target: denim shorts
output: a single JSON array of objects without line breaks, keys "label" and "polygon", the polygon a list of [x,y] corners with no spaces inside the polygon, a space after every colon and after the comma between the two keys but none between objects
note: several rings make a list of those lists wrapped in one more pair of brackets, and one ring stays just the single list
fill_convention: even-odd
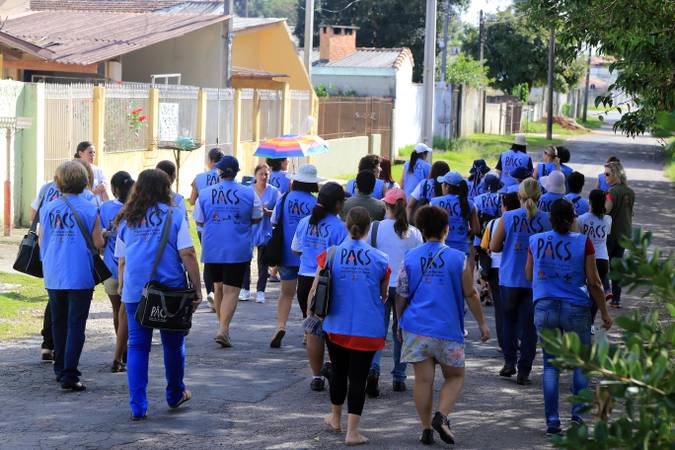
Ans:
[{"label": "denim shorts", "polygon": [[278,271],[281,281],[290,281],[294,280],[298,278],[299,266],[279,266]]},{"label": "denim shorts", "polygon": [[324,338],[325,334],[322,327],[322,320],[313,315],[306,318],[303,325],[304,331],[308,334],[318,336]]}]

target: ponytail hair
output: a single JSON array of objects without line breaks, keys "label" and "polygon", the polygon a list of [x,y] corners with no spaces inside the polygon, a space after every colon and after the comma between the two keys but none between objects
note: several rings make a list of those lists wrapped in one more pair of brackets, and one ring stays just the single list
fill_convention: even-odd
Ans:
[{"label": "ponytail hair", "polygon": [[128,197],[132,187],[133,187],[134,181],[130,175],[130,174],[124,171],[119,171],[112,176],[111,181],[111,185],[114,195],[115,193],[117,198],[122,204],[126,203]]},{"label": "ponytail hair", "polygon": [[448,185],[449,189],[449,194],[455,195],[459,197],[461,211],[461,215],[465,220],[469,220],[471,215],[471,209],[468,200],[468,186],[465,180],[463,180],[457,185]]},{"label": "ponytail hair", "polygon": [[308,223],[315,226],[329,214],[337,214],[341,211],[337,207],[341,208],[346,195],[342,186],[334,182],[328,182],[321,187],[317,198],[317,202],[313,209]]},{"label": "ponytail hair", "polygon": [[538,211],[537,205],[541,195],[541,190],[537,181],[533,178],[527,178],[520,183],[518,194],[522,205],[526,210],[528,219],[531,219],[535,217]]},{"label": "ponytail hair", "polygon": [[413,150],[410,157],[408,169],[407,173],[414,173],[414,167],[421,154],[420,154]]},{"label": "ponytail hair", "polygon": [[359,239],[366,235],[369,229],[371,221],[368,211],[362,207],[354,207],[348,212],[346,220],[346,226],[350,235],[354,239]]},{"label": "ponytail hair", "polygon": [[605,193],[601,190],[595,189],[590,192],[589,197],[590,208],[592,213],[599,218],[603,218],[606,213],[605,204]]},{"label": "ponytail hair", "polygon": [[558,149],[556,146],[550,145],[552,146],[547,146],[545,151],[552,157],[553,161],[552,161],[554,164],[556,168],[555,170],[560,170],[561,161],[558,153]]},{"label": "ponytail hair", "polygon": [[387,204],[387,206],[391,211],[395,221],[393,226],[396,233],[400,239],[404,239],[408,237],[409,223],[406,211],[406,203],[404,199],[398,199],[394,205]]}]

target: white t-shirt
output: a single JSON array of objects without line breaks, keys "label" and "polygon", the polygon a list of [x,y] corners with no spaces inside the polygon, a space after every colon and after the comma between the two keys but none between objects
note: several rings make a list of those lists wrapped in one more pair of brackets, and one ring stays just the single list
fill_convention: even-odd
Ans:
[{"label": "white t-shirt", "polygon": [[[189,225],[187,219],[182,220],[177,237],[177,244],[176,246],[178,250],[182,250],[188,248],[193,247],[193,245],[189,230]],[[115,246],[114,256],[118,258],[125,257],[125,244],[122,240],[118,235]]]},{"label": "white t-shirt", "polygon": [[[494,252],[490,251],[491,263],[491,268],[495,268],[499,269],[501,264],[502,252]],[[494,235],[494,231],[497,227],[501,220],[501,216],[500,218],[492,219],[487,225],[490,231],[490,242]]]},{"label": "white t-shirt", "polygon": [[577,218],[577,223],[579,227],[579,232],[587,235],[593,244],[595,251],[595,259],[609,260],[606,242],[611,229],[612,221],[611,216],[607,214],[600,218],[591,212],[588,212]]},{"label": "white t-shirt", "polygon": [[[411,225],[409,226],[407,237],[403,240],[396,233],[394,229],[395,220],[391,219],[380,220],[377,232],[375,247],[389,256],[389,263],[392,273],[389,283],[389,287],[396,287],[398,275],[405,255],[407,251],[422,245],[423,241],[422,235],[418,229]],[[367,242],[371,244],[372,223],[371,230],[368,235]]]},{"label": "white t-shirt", "polygon": [[[101,184],[105,185],[107,191],[107,180],[104,174],[103,170],[95,165],[91,164],[91,166],[94,176],[93,186],[94,188]],[[96,200],[98,206],[102,203],[101,195],[96,195]]]}]

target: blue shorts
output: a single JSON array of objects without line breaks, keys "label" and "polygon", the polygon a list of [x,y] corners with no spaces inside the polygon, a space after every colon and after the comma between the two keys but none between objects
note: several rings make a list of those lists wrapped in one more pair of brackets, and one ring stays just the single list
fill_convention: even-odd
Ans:
[{"label": "blue shorts", "polygon": [[279,266],[278,271],[281,281],[288,281],[295,280],[298,278],[299,266]]}]

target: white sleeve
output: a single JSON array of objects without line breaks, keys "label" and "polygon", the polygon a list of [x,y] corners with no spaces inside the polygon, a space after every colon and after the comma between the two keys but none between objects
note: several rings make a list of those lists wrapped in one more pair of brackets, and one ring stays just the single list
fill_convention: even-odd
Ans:
[{"label": "white sleeve", "polygon": [[40,205],[40,198],[42,198],[38,195],[31,203],[31,205],[30,205],[33,210],[37,211]]},{"label": "white sleeve", "polygon": [[300,233],[298,233],[298,231],[300,227],[298,227],[293,237],[291,245],[291,250],[300,253],[302,252],[302,238],[300,237]]},{"label": "white sleeve", "polygon": [[189,229],[189,225],[187,220],[182,220],[179,230],[177,238],[177,248],[180,252],[180,250],[193,247],[193,243],[190,234]]},{"label": "white sleeve", "polygon": [[411,197],[415,199],[415,200],[419,200],[421,196],[422,192],[420,191],[422,191],[421,187],[424,182],[423,181],[419,183],[418,183],[416,187],[414,189],[411,194]]},{"label": "white sleeve", "polygon": [[201,205],[201,203],[198,198],[194,205],[193,212],[193,218],[196,222],[200,223],[204,223],[204,214]]},{"label": "white sleeve", "polygon": [[258,194],[254,192],[254,200],[251,218],[255,220],[260,219],[263,217],[262,203]]},{"label": "white sleeve", "polygon": [[114,252],[114,256],[117,258],[125,257],[125,244],[124,242],[118,234],[116,241]]}]

